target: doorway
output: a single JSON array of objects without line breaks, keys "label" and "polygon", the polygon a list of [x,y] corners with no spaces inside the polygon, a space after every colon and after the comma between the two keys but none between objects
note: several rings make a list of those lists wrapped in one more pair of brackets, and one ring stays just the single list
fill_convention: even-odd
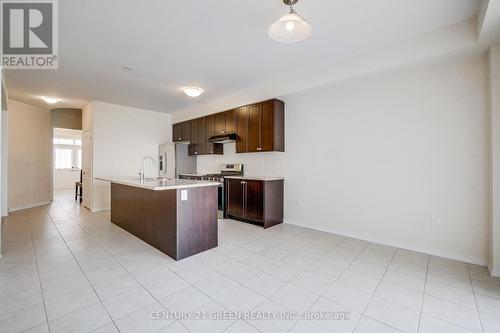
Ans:
[{"label": "doorway", "polygon": [[75,183],[81,181],[82,159],[82,131],[78,130],[58,128],[53,128],[53,181],[54,197],[73,197],[75,194]]}]

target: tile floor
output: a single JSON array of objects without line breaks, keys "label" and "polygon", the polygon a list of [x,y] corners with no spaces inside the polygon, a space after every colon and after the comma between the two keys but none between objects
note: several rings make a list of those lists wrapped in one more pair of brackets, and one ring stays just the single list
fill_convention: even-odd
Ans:
[{"label": "tile floor", "polygon": [[[302,332],[500,332],[500,279],[490,278],[485,268],[331,234],[285,225],[265,230],[255,226],[234,221],[220,221],[220,247],[179,262],[173,260],[109,222],[109,213],[93,214],[75,204],[70,193],[61,191],[50,206],[28,210],[11,215],[3,225],[3,255],[0,261],[0,332]],[[341,316],[339,320],[301,319],[282,316],[270,321],[257,317],[240,319],[220,317],[229,310],[258,313],[303,313]],[[151,319],[152,314],[173,311],[179,316],[173,318]],[[198,316],[184,316],[190,313]]]}]

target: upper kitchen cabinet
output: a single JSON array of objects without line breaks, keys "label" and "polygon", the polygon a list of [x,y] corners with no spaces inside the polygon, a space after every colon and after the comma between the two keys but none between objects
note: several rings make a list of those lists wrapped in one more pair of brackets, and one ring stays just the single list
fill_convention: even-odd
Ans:
[{"label": "upper kitchen cabinet", "polygon": [[284,102],[276,99],[250,105],[243,108],[237,109],[237,132],[239,137],[236,146],[236,153],[257,152],[264,152],[277,151],[284,152]]},{"label": "upper kitchen cabinet", "polygon": [[276,99],[263,102],[241,107],[235,109],[180,123],[173,124],[173,142],[190,142],[190,155],[218,154],[223,154],[223,147],[222,143],[209,143],[208,139],[212,137],[223,137],[222,140],[227,135],[231,140],[235,139],[231,136],[236,134],[236,153],[265,152],[278,151],[283,153],[285,149],[284,128],[284,102]]},{"label": "upper kitchen cabinet", "polygon": [[198,118],[190,121],[191,136],[190,140],[189,149],[189,155],[199,155],[216,154],[220,155],[223,154],[223,145],[220,143],[209,143],[207,139],[214,135],[215,117],[212,115],[206,117]]},{"label": "upper kitchen cabinet", "polygon": [[240,153],[247,152],[247,127],[248,129],[247,122],[247,107],[241,107],[236,110],[237,126],[237,130],[236,153]]},{"label": "upper kitchen cabinet", "polygon": [[206,135],[205,118],[199,118],[190,121],[191,133],[191,138],[189,148],[189,155],[201,155],[205,154],[206,141],[205,143]]},{"label": "upper kitchen cabinet", "polygon": [[210,143],[209,144],[208,139],[213,136],[216,135],[215,128],[215,115],[210,115],[205,117],[205,135],[206,133],[205,142],[206,143],[205,152],[207,154],[215,154],[222,155],[223,153],[223,144],[221,143]]},{"label": "upper kitchen cabinet", "polygon": [[215,135],[221,135],[225,134],[236,133],[236,125],[237,127],[236,118],[236,110],[230,110],[225,112],[221,112],[214,115],[214,127]]},{"label": "upper kitchen cabinet", "polygon": [[191,137],[191,121],[184,121],[186,122],[177,123],[173,125],[173,132],[172,130],[173,136],[173,142],[177,142],[190,141]]}]

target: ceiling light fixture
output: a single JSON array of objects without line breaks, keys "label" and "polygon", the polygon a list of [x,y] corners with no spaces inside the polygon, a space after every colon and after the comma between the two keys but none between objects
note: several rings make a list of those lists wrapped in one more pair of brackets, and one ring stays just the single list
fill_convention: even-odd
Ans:
[{"label": "ceiling light fixture", "polygon": [[299,0],[283,0],[284,4],[290,7],[290,13],[283,16],[269,27],[268,32],[269,37],[276,41],[286,43],[292,43],[301,41],[305,39],[310,36],[312,29],[311,25],[295,11],[293,7]]},{"label": "ceiling light fixture", "polygon": [[48,104],[55,104],[59,102],[60,100],[60,99],[56,97],[42,96],[43,97],[39,97]]},{"label": "ceiling light fixture", "polygon": [[183,89],[184,93],[190,97],[194,97],[192,98],[199,97],[204,91],[204,89],[197,87],[184,87]]}]

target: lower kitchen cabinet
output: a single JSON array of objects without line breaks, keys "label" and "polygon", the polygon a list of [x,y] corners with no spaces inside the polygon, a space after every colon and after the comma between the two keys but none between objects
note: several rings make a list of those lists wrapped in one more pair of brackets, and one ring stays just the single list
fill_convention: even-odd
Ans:
[{"label": "lower kitchen cabinet", "polygon": [[260,225],[267,228],[283,222],[283,195],[284,191],[282,179],[264,180],[242,179],[236,179],[226,178],[226,182],[225,187],[226,191],[226,213],[227,217]]}]

